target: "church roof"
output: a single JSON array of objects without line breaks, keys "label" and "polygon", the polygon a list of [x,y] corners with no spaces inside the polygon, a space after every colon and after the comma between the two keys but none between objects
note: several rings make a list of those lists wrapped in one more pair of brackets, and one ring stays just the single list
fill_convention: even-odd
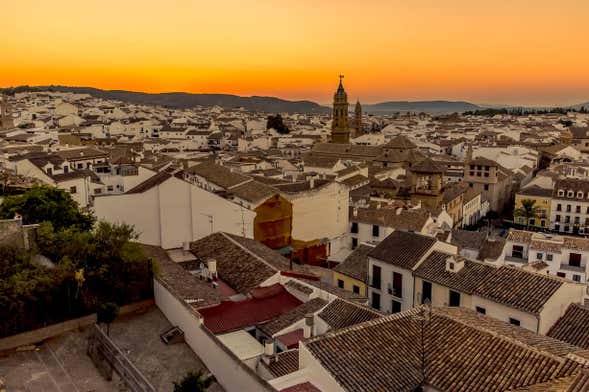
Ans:
[{"label": "church roof", "polygon": [[390,148],[401,149],[412,149],[417,147],[410,139],[405,136],[401,135],[398,135],[389,141],[386,145],[386,147]]},{"label": "church roof", "polygon": [[412,172],[421,173],[442,173],[445,171],[443,166],[442,166],[435,161],[428,157],[427,157],[412,167],[411,170]]}]

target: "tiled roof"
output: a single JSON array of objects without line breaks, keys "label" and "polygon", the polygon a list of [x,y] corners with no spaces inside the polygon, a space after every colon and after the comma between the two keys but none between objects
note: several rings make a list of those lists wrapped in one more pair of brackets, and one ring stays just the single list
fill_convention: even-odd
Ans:
[{"label": "tiled roof", "polygon": [[261,363],[265,366],[274,377],[281,377],[299,370],[299,350],[295,349],[282,352],[277,355],[277,360],[269,364],[265,364],[262,360]]},{"label": "tiled roof", "polygon": [[551,337],[580,347],[584,349],[589,349],[589,308],[576,304],[571,304],[567,309],[565,313],[551,328],[547,335]]},{"label": "tiled roof", "polygon": [[161,282],[172,292],[182,299],[187,300],[194,300],[193,304],[199,306],[208,306],[220,303],[224,299],[220,292],[207,283],[194,276],[177,263],[170,259],[166,251],[159,247],[142,244],[142,247],[145,254],[155,260],[159,266],[159,272],[157,279]]},{"label": "tiled roof", "polygon": [[191,243],[191,251],[200,262],[205,262],[210,258],[216,259],[218,276],[231,287],[241,293],[246,294],[272,276],[280,271],[277,265],[281,266],[284,270],[288,270],[289,262],[277,253],[253,240],[218,232]]},{"label": "tiled roof", "polygon": [[435,238],[430,237],[414,233],[409,233],[401,231],[395,231],[382,241],[373,249],[369,252],[369,256],[392,265],[407,269],[413,269],[419,261],[436,242]]},{"label": "tiled roof", "polygon": [[415,149],[417,146],[410,139],[403,135],[398,135],[390,140],[385,146],[389,148],[400,149]]},{"label": "tiled roof", "polygon": [[304,383],[297,384],[280,390],[280,392],[321,392],[321,390],[319,389],[311,383],[309,382],[302,382]]},{"label": "tiled roof", "polygon": [[[555,355],[516,338],[511,334],[502,334],[465,319],[458,314],[446,312],[446,308],[434,308],[429,322],[421,329],[420,307],[341,330],[334,330],[304,343],[311,353],[346,391],[411,391],[422,383],[422,353],[425,353],[425,372],[426,384],[443,391],[502,391],[548,381],[573,374],[579,367],[576,362]],[[467,309],[457,308],[460,313],[476,313]],[[424,351],[422,347],[420,335],[424,331]]]},{"label": "tiled roof", "polygon": [[171,177],[173,177],[167,173],[162,171],[157,173],[144,181],[140,183],[125,193],[128,194],[133,194],[142,193],[155,187],[163,183]]},{"label": "tiled roof", "polygon": [[520,230],[511,229],[506,237],[507,241],[509,241],[521,243],[525,243],[529,244],[531,242],[532,238],[533,232]]},{"label": "tiled roof", "polygon": [[256,325],[263,322],[271,320],[299,306],[302,302],[286,291],[281,285],[277,283],[264,292],[264,295],[257,295],[256,297],[242,301],[224,301],[219,305],[197,309],[198,312],[203,316],[204,324],[209,330],[215,334],[225,333]]},{"label": "tiled roof", "polygon": [[320,298],[314,298],[305,303],[304,303],[272,320],[259,326],[259,329],[264,333],[271,336],[290,326],[298,321],[303,319],[307,314],[316,312],[327,304],[327,301]]},{"label": "tiled roof", "polygon": [[481,249],[483,245],[486,240],[487,236],[485,232],[472,231],[462,230],[452,230],[451,235],[451,243],[455,245],[460,249]]},{"label": "tiled roof", "polygon": [[367,282],[368,270],[368,254],[373,248],[373,246],[361,244],[340,263],[332,270],[351,277],[362,282]]},{"label": "tiled roof", "polygon": [[486,279],[477,286],[473,294],[514,308],[525,312],[538,314],[546,303],[562,285],[564,281],[548,275],[528,272],[516,267],[505,266],[501,266],[488,275]]},{"label": "tiled roof", "polygon": [[225,167],[221,166],[209,161],[191,167],[186,170],[187,173],[199,176],[216,185],[225,189],[230,189],[251,180],[251,178],[242,174],[233,172]]},{"label": "tiled roof", "polygon": [[434,251],[424,260],[414,272],[416,276],[431,282],[445,286],[451,289],[459,291],[468,294],[472,294],[481,283],[488,278],[489,274],[492,274],[496,269],[495,267],[474,261],[464,260],[464,267],[460,270],[456,272],[452,272],[446,271],[446,260],[450,257],[457,259],[462,258],[459,256],[453,256],[445,253]]},{"label": "tiled roof", "polygon": [[483,244],[479,252],[479,259],[483,261],[488,260],[486,259],[493,260],[497,260],[501,256],[503,249],[505,245],[505,239],[491,240],[487,239]]},{"label": "tiled roof", "polygon": [[[393,228],[398,230],[411,231],[421,231],[430,217],[429,213],[423,210],[403,210],[398,213],[396,208],[358,208],[350,207],[349,221]],[[353,214],[355,210],[356,215]]]},{"label": "tiled roof", "polygon": [[318,314],[319,317],[329,325],[331,329],[336,329],[343,328],[381,317],[383,315],[371,308],[340,299],[335,299]]},{"label": "tiled roof", "polygon": [[520,195],[528,196],[545,197],[551,197],[553,193],[553,191],[550,187],[549,189],[539,187],[539,186],[534,185],[529,187],[521,189],[517,194]]},{"label": "tiled roof", "polygon": [[445,167],[428,157],[411,167],[411,171],[417,173],[445,173]]},{"label": "tiled roof", "polygon": [[255,202],[267,199],[274,195],[278,193],[277,189],[270,186],[254,180],[241,185],[231,188],[230,193],[244,200],[251,202]]}]

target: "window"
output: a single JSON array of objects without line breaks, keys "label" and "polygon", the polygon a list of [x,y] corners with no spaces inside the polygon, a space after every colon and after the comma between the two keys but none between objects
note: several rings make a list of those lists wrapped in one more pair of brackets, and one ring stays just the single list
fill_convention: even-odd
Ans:
[{"label": "window", "polygon": [[560,231],[560,225],[558,224],[556,224],[554,228],[555,231]]},{"label": "window", "polygon": [[482,314],[486,314],[486,309],[482,307],[478,306],[476,306],[476,310],[477,312]]},{"label": "window", "polygon": [[358,239],[356,238],[352,238],[352,249],[356,249],[358,245]]},{"label": "window", "polygon": [[576,274],[573,274],[572,276],[572,280],[576,282],[580,282],[581,280],[581,276]]},{"label": "window", "polygon": [[576,216],[574,219],[574,222],[577,226],[580,222],[580,217]]},{"label": "window", "polygon": [[350,232],[353,233],[357,234],[358,232],[358,223],[356,222],[352,222],[351,228]]},{"label": "window", "polygon": [[484,185],[484,190],[487,191],[489,190],[489,185],[487,184]]},{"label": "window", "polygon": [[360,287],[356,285],[353,285],[353,293],[358,294],[360,293]]},{"label": "window", "polygon": [[393,300],[392,303],[391,309],[391,313],[397,313],[401,312],[401,302],[400,302]]},{"label": "window", "polygon": [[523,246],[519,245],[513,245],[512,252],[512,257],[517,258],[523,258]]},{"label": "window", "polygon": [[82,169],[83,167],[83,163],[78,163],[77,166],[78,169]]},{"label": "window", "polygon": [[571,205],[570,204],[566,206],[566,212],[571,212]]},{"label": "window", "polygon": [[424,304],[426,299],[430,301],[431,303],[432,295],[432,286],[431,282],[423,281],[422,284],[422,292],[421,303]]},{"label": "window", "polygon": [[562,196],[560,197],[564,196],[564,190],[558,190],[558,196]]},{"label": "window", "polygon": [[114,189],[115,188],[111,185],[107,186],[107,188],[108,191],[113,191]]},{"label": "window", "polygon": [[570,191],[567,191],[567,197],[572,198],[574,196],[574,192],[572,190],[568,190]]},{"label": "window", "polygon": [[373,237],[378,237],[380,234],[380,226],[376,225],[373,225],[372,229],[372,233]]},{"label": "window", "polygon": [[579,191],[577,193],[577,198],[583,198],[584,194],[583,196],[583,192]]},{"label": "window", "polygon": [[100,194],[102,191],[102,189],[98,188],[97,187],[94,191],[95,194]]},{"label": "window", "polygon": [[344,287],[344,281],[340,279],[337,280],[337,285],[338,287],[343,289]]},{"label": "window", "polygon": [[565,216],[565,223],[570,223],[570,216],[566,215],[568,216]]},{"label": "window", "polygon": [[561,220],[561,215],[556,215],[556,217],[555,217],[557,222],[560,222]]},{"label": "window", "polygon": [[381,288],[381,267],[374,265],[373,264],[372,275],[372,285],[370,285],[374,288],[379,289]]},{"label": "window", "polygon": [[380,310],[380,294],[376,293],[377,292],[372,292],[372,301],[371,303],[373,308],[379,310]]},{"label": "window", "polygon": [[537,254],[537,258],[538,260],[542,260],[543,258],[543,253],[538,252]]},{"label": "window", "polygon": [[581,206],[576,206],[576,213],[581,213]]},{"label": "window", "polygon": [[509,323],[516,326],[520,326],[520,320],[513,318],[509,318]]},{"label": "window", "polygon": [[399,298],[402,298],[402,288],[403,290],[402,281],[402,274],[395,272],[393,272],[393,281],[392,290],[393,288],[392,295],[393,295]]},{"label": "window", "polygon": [[457,307],[460,306],[461,298],[460,299],[461,296],[459,292],[456,292],[452,290],[450,290],[449,293],[449,306],[453,307]]},{"label": "window", "polygon": [[553,259],[553,255],[551,254],[547,254],[546,256],[546,260],[548,261],[552,261]]},{"label": "window", "polygon": [[557,272],[556,276],[557,274],[557,276],[562,278],[566,278],[566,274],[562,272]]},{"label": "window", "polygon": [[580,267],[581,261],[581,254],[571,253],[570,252],[569,261],[569,265],[572,266],[576,267]]},{"label": "window", "polygon": [[52,175],[52,168],[47,168],[46,171],[48,175]]},{"label": "window", "polygon": [[72,194],[75,194],[77,192],[77,188],[74,186],[69,188],[69,192]]}]

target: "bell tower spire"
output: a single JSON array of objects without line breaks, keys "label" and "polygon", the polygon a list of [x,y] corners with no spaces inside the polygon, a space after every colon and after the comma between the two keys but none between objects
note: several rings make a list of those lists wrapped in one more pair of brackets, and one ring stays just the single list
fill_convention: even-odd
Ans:
[{"label": "bell tower spire", "polygon": [[345,144],[349,143],[350,137],[350,131],[348,125],[348,113],[349,107],[348,105],[347,94],[344,89],[343,84],[343,80],[344,76],[340,74],[339,77],[339,85],[335,94],[334,95],[332,122],[332,142],[335,143]]}]

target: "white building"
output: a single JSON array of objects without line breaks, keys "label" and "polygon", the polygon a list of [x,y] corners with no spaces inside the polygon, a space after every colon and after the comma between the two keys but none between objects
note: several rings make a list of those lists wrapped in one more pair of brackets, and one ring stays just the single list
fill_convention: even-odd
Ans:
[{"label": "white building", "polygon": [[395,313],[413,308],[415,304],[414,279],[413,272],[433,251],[438,251],[456,255],[458,251],[456,246],[439,241],[435,238],[418,234],[399,231],[395,231],[377,245],[368,255],[368,275],[368,295],[372,307],[387,313]]},{"label": "white building", "polygon": [[100,196],[95,198],[94,208],[97,217],[113,223],[126,223],[134,226],[139,235],[138,241],[150,245],[160,246],[165,249],[180,248],[193,241],[217,231],[221,231],[246,237],[253,238],[253,224],[255,213],[232,202],[170,175],[164,172],[160,172],[123,194],[117,195]]},{"label": "white building", "polygon": [[507,236],[502,255],[498,261],[508,265],[528,268],[532,266],[548,273],[580,283],[587,284],[589,257],[589,239],[577,237],[572,237],[542,233],[537,233],[519,230],[511,230]]}]

